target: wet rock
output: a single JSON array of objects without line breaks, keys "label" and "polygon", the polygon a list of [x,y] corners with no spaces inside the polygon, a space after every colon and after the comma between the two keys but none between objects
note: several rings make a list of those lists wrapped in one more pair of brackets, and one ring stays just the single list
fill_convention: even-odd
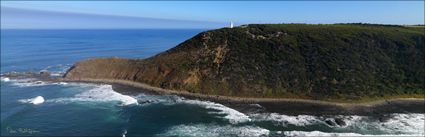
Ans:
[{"label": "wet rock", "polygon": [[46,71],[40,71],[39,74],[41,77],[46,77],[50,76],[50,72]]},{"label": "wet rock", "polygon": [[335,122],[331,120],[325,120],[325,123],[329,125],[330,126],[336,126]]},{"label": "wet rock", "polygon": [[378,118],[379,122],[386,122],[392,117],[388,116],[381,116]]},{"label": "wet rock", "polygon": [[147,104],[155,102],[152,100],[146,100],[144,101],[140,101],[137,103],[142,104]]},{"label": "wet rock", "polygon": [[335,118],[335,123],[339,125],[340,126],[346,126],[347,125],[345,121],[343,119],[339,118]]}]

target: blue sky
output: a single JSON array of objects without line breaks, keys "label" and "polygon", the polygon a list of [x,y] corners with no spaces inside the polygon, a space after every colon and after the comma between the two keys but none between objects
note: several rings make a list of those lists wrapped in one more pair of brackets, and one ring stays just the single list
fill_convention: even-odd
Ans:
[{"label": "blue sky", "polygon": [[[215,28],[227,25],[231,20],[237,24],[260,23],[331,23],[345,23],[356,22],[390,24],[424,24],[424,1],[343,1],[339,2],[335,1],[270,1],[263,2],[255,1],[161,1],[159,2],[147,1],[38,1],[1,1],[2,16],[1,22],[2,28]],[[102,16],[97,19],[98,14]]]}]

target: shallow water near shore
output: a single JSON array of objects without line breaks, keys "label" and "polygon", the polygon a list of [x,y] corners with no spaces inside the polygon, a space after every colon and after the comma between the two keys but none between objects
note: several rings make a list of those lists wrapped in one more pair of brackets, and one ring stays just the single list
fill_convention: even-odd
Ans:
[{"label": "shallow water near shore", "polygon": [[[424,128],[425,116],[421,113],[395,113],[389,114],[384,117],[349,115],[288,115],[263,111],[262,106],[257,104],[248,104],[236,107],[209,101],[203,101],[170,95],[155,95],[142,90],[122,91],[115,90],[112,85],[102,84],[51,82],[30,78],[16,78],[1,76],[1,136],[17,135],[54,136],[60,135],[95,136],[239,136],[361,136],[365,135],[386,136],[424,136]],[[29,72],[50,71],[52,76],[61,75],[75,62],[86,58],[115,56],[137,58],[145,58],[172,47],[202,31],[203,30],[6,30],[2,30],[1,43],[1,74],[13,72],[20,73]],[[45,101],[39,104],[32,103],[36,96],[42,96]]]}]

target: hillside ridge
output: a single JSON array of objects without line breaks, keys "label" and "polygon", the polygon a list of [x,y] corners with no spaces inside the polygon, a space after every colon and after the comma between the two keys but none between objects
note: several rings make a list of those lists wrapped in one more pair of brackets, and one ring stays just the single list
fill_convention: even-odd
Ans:
[{"label": "hillside ridge", "polygon": [[203,32],[168,50],[154,56],[144,59],[104,58],[99,58],[78,62],[63,77],[70,80],[95,79],[110,79],[125,80],[143,83],[159,88],[211,95],[217,95],[241,97],[274,98],[293,98],[323,100],[329,99],[358,100],[364,98],[384,97],[386,96],[423,97],[425,93],[425,75],[424,58],[425,28],[417,27],[390,26],[355,24],[313,25],[299,24],[253,24],[232,28],[225,28]]}]

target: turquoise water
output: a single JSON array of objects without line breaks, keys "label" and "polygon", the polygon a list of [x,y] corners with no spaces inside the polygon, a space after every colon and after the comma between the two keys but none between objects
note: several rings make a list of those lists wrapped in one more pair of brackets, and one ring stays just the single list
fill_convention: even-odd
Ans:
[{"label": "turquoise water", "polygon": [[[2,76],[1,87],[1,136],[67,136],[71,135],[80,136],[210,136],[314,136],[322,135],[347,136],[376,135],[401,135],[424,136],[424,114],[407,113],[403,114],[389,114],[389,119],[379,122],[379,118],[367,116],[316,116],[304,115],[292,116],[227,106],[217,103],[207,101],[191,100],[176,96],[168,96],[152,95],[141,91],[137,93],[126,94],[117,92],[109,85],[78,83],[55,83],[26,78],[10,78]],[[109,57],[114,56],[136,58],[145,58],[166,50],[178,44],[204,30],[181,30],[1,30],[1,74],[13,72],[18,73],[48,71],[55,76],[61,75],[74,63],[80,60],[96,57]],[[329,125],[325,121],[334,121],[333,117],[343,119],[347,125]],[[44,103],[34,104],[34,98],[38,96],[44,97]],[[261,105],[251,104],[255,108],[261,109]]]}]

